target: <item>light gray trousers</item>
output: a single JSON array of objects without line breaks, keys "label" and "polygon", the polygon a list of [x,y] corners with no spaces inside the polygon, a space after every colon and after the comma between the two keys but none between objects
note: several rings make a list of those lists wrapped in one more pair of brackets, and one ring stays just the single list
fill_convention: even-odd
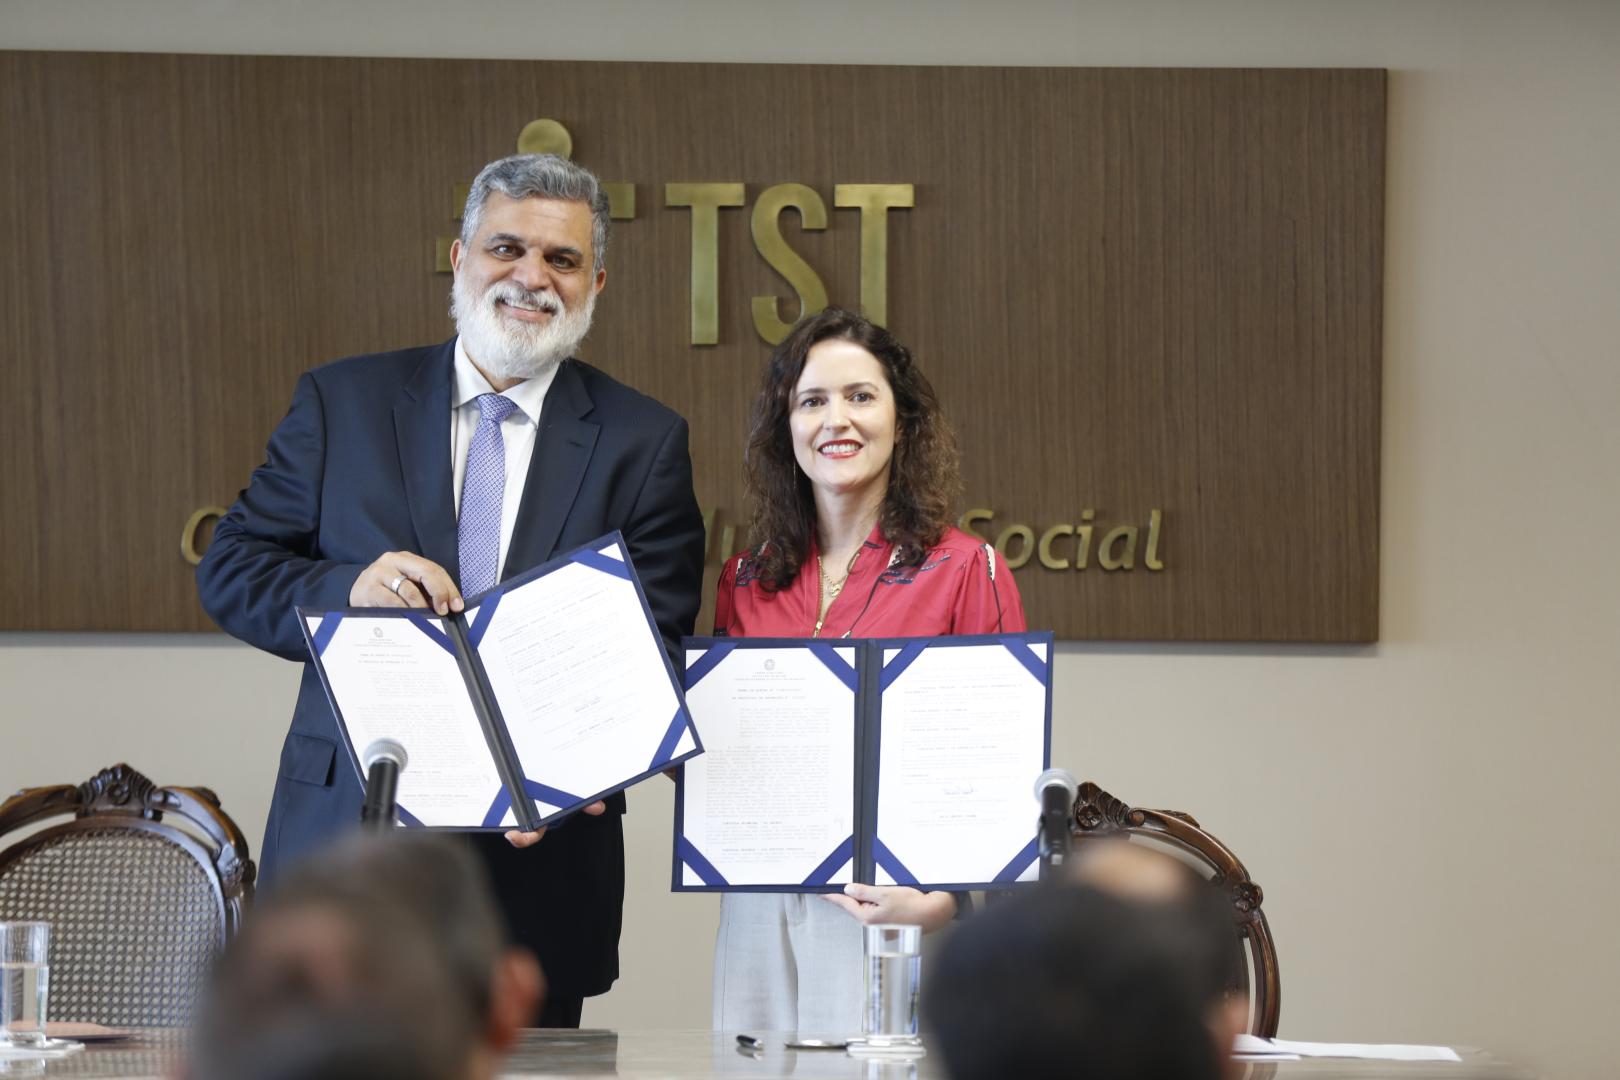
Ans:
[{"label": "light gray trousers", "polygon": [[[742,1033],[769,1031],[795,1032],[804,1037],[848,1038],[861,1035],[865,976],[862,924],[840,908],[814,894],[723,893],[714,964],[712,1017],[715,1030]],[[925,935],[922,964],[925,977],[930,958],[947,934],[943,932]]]}]

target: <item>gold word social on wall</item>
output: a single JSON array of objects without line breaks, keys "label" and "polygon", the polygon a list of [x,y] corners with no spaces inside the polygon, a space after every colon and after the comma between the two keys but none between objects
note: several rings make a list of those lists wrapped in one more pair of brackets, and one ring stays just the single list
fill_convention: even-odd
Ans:
[{"label": "gold word social on wall", "polygon": [[[1013,570],[1021,569],[1034,555],[1043,569],[1055,571],[1087,569],[1091,564],[1094,534],[1101,533],[1095,545],[1096,566],[1108,571],[1136,569],[1139,544],[1144,531],[1134,524],[1098,525],[1094,508],[1081,510],[1077,523],[1059,523],[1044,527],[1039,533],[1028,525],[1016,523],[997,528],[992,525],[996,515],[992,509],[974,508],[965,512],[958,523],[961,528],[987,542],[991,542]],[[1142,567],[1151,571],[1162,571],[1163,511],[1152,509],[1146,524]]]}]

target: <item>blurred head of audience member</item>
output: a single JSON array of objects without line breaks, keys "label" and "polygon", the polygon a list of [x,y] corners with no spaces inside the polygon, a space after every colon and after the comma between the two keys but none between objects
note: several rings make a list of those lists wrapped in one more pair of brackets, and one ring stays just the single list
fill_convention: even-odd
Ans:
[{"label": "blurred head of audience member", "polygon": [[1241,973],[1247,962],[1234,926],[1230,899],[1188,864],[1159,849],[1115,838],[1085,845],[1068,865],[1072,879],[1131,901],[1164,911],[1169,917],[1184,920],[1191,936],[1187,962],[1197,964],[1207,1004],[1208,1022],[1223,1047],[1230,1045],[1231,1037],[1247,1029],[1249,1006],[1247,995],[1237,991],[1245,983]]},{"label": "blurred head of audience member", "polygon": [[1128,855],[1080,872],[1110,879],[1065,881],[1024,893],[956,926],[929,975],[922,1002],[928,1027],[953,1080],[986,1080],[1006,1076],[1111,1080],[1217,1080],[1231,1072],[1230,1049],[1237,1013],[1225,1006],[1234,935],[1229,919],[1205,900],[1214,890],[1191,888],[1174,864],[1140,861],[1132,872]]},{"label": "blurred head of audience member", "polygon": [[186,1077],[190,1080],[383,1080],[479,1080],[493,1076],[520,1029],[532,1019],[542,994],[542,977],[532,954],[508,948],[483,870],[462,846],[444,838],[391,832],[352,835],[296,867],[250,911],[242,932],[221,959],[201,1013]]}]

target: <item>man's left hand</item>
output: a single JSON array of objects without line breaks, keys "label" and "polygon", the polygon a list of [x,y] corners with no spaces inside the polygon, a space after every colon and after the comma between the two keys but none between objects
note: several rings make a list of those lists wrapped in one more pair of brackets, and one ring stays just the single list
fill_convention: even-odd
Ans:
[{"label": "man's left hand", "polygon": [[[514,847],[521,849],[530,847],[538,843],[548,830],[545,826],[537,830],[532,832],[516,830],[507,831],[504,835],[508,842]],[[592,816],[599,816],[606,812],[605,802],[599,800],[583,808],[583,812]]]}]

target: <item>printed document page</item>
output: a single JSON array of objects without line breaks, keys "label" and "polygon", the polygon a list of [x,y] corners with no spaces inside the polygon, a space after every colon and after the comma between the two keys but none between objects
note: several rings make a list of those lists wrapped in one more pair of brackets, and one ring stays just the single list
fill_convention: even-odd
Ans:
[{"label": "printed document page", "polygon": [[[575,562],[497,595],[495,610],[476,647],[541,817],[551,815],[587,797],[618,787],[654,768],[680,707],[660,639],[652,629],[633,582],[606,569]],[[687,728],[665,760],[696,746]],[[609,545],[599,554],[623,566],[617,545]],[[476,608],[465,612],[469,625],[477,627],[480,613]]]},{"label": "printed document page", "polygon": [[[990,883],[1030,844],[1037,831],[1038,808],[1032,786],[1045,766],[1047,686],[1003,643],[989,644],[924,647],[893,679],[882,693],[876,838],[906,872],[923,884]],[[885,865],[880,848],[876,884],[906,881]],[[1046,643],[1018,644],[1043,665],[1051,663]],[[1033,859],[1014,874],[1012,880],[1033,880],[1038,871]],[[882,661],[887,670],[906,650],[886,647]]]},{"label": "printed document page", "polygon": [[[683,783],[683,838],[732,886],[800,886],[814,874],[818,884],[840,885],[851,881],[854,795],[855,691],[815,653],[802,647],[735,649],[686,691],[686,700],[704,745],[704,755],[685,763]],[[857,658],[854,647],[833,647],[852,676]],[[710,885],[688,864],[681,869],[684,885]],[[693,649],[686,658],[689,669],[706,654]],[[824,866],[844,846],[844,856]]]},{"label": "printed document page", "polygon": [[[407,618],[345,614],[320,653],[321,666],[358,759],[376,738],[392,738],[404,746],[410,760],[400,775],[397,804],[407,815],[426,826],[477,827],[503,786],[455,657],[449,650],[444,621],[429,615],[424,619],[442,638],[435,638]],[[322,619],[308,618],[312,636]]]}]

